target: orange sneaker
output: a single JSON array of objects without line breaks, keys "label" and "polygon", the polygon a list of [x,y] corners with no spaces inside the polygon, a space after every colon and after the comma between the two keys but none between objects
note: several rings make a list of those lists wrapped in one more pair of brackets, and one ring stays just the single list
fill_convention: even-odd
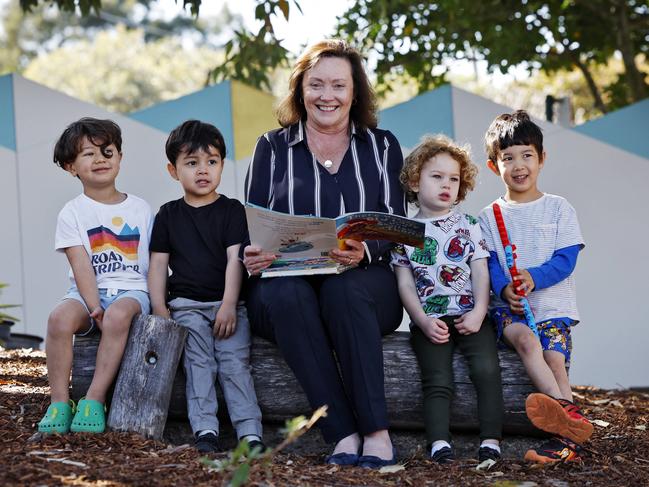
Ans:
[{"label": "orange sneaker", "polygon": [[531,449],[526,452],[524,459],[529,462],[542,463],[571,462],[580,462],[581,458],[579,454],[581,447],[573,442],[565,438],[554,437],[536,449]]},{"label": "orange sneaker", "polygon": [[542,430],[568,439],[578,444],[582,444],[590,438],[593,432],[593,426],[582,414],[578,407],[569,401],[561,399],[557,400],[545,394],[539,393],[531,393],[526,400],[526,413],[531,422],[538,428]]}]

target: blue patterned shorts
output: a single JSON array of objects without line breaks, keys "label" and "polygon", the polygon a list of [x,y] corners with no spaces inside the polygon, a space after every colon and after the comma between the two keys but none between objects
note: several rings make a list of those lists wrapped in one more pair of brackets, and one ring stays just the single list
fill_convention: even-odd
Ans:
[{"label": "blue patterned shorts", "polygon": [[[542,349],[554,351],[564,354],[566,366],[570,365],[572,346],[571,331],[571,327],[577,324],[577,321],[567,318],[553,318],[537,323]],[[522,315],[513,314],[509,307],[501,307],[490,310],[490,314],[496,327],[497,338],[500,346],[507,346],[503,340],[503,329],[513,323],[526,323],[525,317]]]}]

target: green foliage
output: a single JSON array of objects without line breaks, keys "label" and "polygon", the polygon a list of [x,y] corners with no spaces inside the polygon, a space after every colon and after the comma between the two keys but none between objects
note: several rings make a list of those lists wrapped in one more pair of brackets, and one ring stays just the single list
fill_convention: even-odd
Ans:
[{"label": "green foliage", "polygon": [[273,455],[269,452],[263,452],[256,448],[250,450],[248,442],[242,439],[235,449],[231,451],[226,459],[220,460],[211,460],[205,457],[200,461],[211,469],[224,473],[230,477],[230,482],[227,484],[232,487],[238,487],[247,483],[250,473],[252,465],[256,463],[265,466],[269,464]]},{"label": "green foliage", "polygon": [[113,32],[105,32],[98,34],[93,42],[83,40],[56,50],[33,61],[24,72],[25,77],[117,113],[129,113],[162,101],[178,97],[197,90],[202,87],[210,69],[222,59],[222,54],[208,48],[186,49],[178,39],[167,38],[145,43],[144,34],[141,30],[128,30],[124,27],[119,27]]},{"label": "green foliage", "polygon": [[[255,18],[262,24],[256,34],[242,27],[235,28],[233,36],[225,45],[226,59],[209,73],[207,82],[219,82],[225,79],[236,79],[257,87],[270,90],[270,73],[277,68],[288,66],[289,52],[281,46],[281,41],[276,38],[272,22],[275,17],[281,16],[288,21],[291,10],[295,8],[301,11],[298,0],[255,0]],[[54,6],[71,15],[80,14],[82,19],[88,19],[94,15],[100,18],[107,8],[100,0],[21,0],[21,7],[26,12],[32,12],[44,6]],[[198,17],[202,0],[176,0],[190,10],[194,16]],[[138,0],[142,4],[147,5],[151,2],[146,0]]]},{"label": "green foliage", "polygon": [[[592,66],[606,63],[615,52],[621,52],[625,60],[626,77],[624,102],[628,104],[648,95],[649,90],[635,63],[634,56],[649,51],[649,5],[635,0],[592,0],[588,1],[552,0],[487,0],[479,2],[468,0],[445,0],[423,3],[406,0],[359,0],[339,19],[338,34],[347,38],[365,52],[374,51],[377,57],[376,75],[381,89],[390,89],[390,75],[405,74],[416,80],[421,92],[444,83],[450,62],[457,60],[486,60],[490,71],[505,71],[514,66],[525,66],[531,71],[541,70],[548,73],[578,67],[586,78]],[[594,99],[605,109],[599,98],[604,87],[594,85],[591,89]]]},{"label": "green foliage", "polygon": [[64,46],[72,45],[81,40],[92,41],[99,33],[114,30],[116,25],[123,25],[128,29],[143,30],[145,42],[173,37],[182,36],[186,44],[216,47],[218,38],[225,26],[238,21],[225,7],[218,18],[199,19],[180,14],[170,19],[161,19],[156,11],[151,9],[152,0],[105,0],[100,3],[101,10],[91,9],[83,16],[79,10],[65,8],[64,4],[53,1],[31,0],[28,6],[29,10],[23,11],[18,2],[6,2],[0,14],[0,74],[8,72],[23,72],[32,60]]},{"label": "green foliage", "polygon": [[225,44],[226,59],[223,63],[212,70],[208,78],[208,82],[217,82],[227,79],[237,79],[256,87],[271,90],[269,74],[274,69],[288,66],[290,55],[288,51],[281,46],[281,41],[276,38],[272,22],[273,17],[281,15],[288,21],[290,12],[291,4],[300,11],[299,3],[295,0],[256,0],[255,18],[263,23],[256,34],[243,28],[235,30],[234,37]]},{"label": "green foliage", "polygon": [[[62,11],[75,12],[78,8],[83,16],[87,15],[93,10],[98,13],[101,8],[101,0],[58,0],[57,2],[51,1],[49,3],[56,3]],[[26,11],[30,11],[39,4],[39,0],[20,0],[21,8]]]},{"label": "green foliage", "polygon": [[[378,92],[384,96],[404,79],[415,82],[420,93],[446,82],[450,64],[455,60],[487,61],[489,71],[507,72],[512,67],[524,66],[532,72],[542,71],[547,74],[578,69],[583,76],[597,110],[604,112],[641,99],[649,95],[646,73],[637,66],[639,54],[649,54],[649,4],[639,0],[462,0],[441,0],[434,2],[413,2],[409,0],[357,0],[339,19],[338,34],[349,39],[376,63]],[[300,0],[255,0],[255,17],[262,27],[255,33],[243,28],[235,29],[232,39],[225,44],[226,60],[210,72],[208,83],[234,78],[267,90],[270,86],[270,73],[289,64],[289,55],[275,35],[272,20],[280,16],[288,20],[291,10],[299,7]],[[21,5],[28,10],[43,5],[55,5],[68,12],[80,13],[85,19],[108,7],[97,0],[22,0]],[[598,84],[592,74],[593,70],[609,62],[614,54],[622,57],[624,67],[618,78],[605,85]],[[198,17],[202,0],[182,0],[182,5]],[[147,5],[149,0],[138,0]]]},{"label": "green foliage", "polygon": [[212,70],[208,76],[208,82],[212,83],[230,79],[242,80],[247,84],[270,91],[271,87],[269,75],[271,70],[275,68],[288,66],[289,52],[281,46],[279,41],[263,28],[255,35],[245,30],[236,30],[233,38],[224,45],[226,57],[224,62]]},{"label": "green foliage", "polygon": [[252,470],[269,466],[273,456],[308,431],[319,418],[326,416],[327,406],[322,406],[314,412],[310,418],[300,416],[287,421],[283,430],[284,440],[274,448],[261,451],[258,447],[250,450],[248,442],[244,440],[240,441],[236,448],[230,452],[227,458],[222,460],[212,460],[202,457],[201,462],[209,468],[224,474],[230,479],[228,485],[232,487],[238,487],[247,483]]},{"label": "green foliage", "polygon": [[[10,321],[17,322],[21,320],[11,315],[7,314],[2,311],[4,309],[15,308],[21,306],[19,305],[0,304],[0,322],[5,321]],[[2,290],[9,285],[5,283],[0,283],[0,295]]]},{"label": "green foliage", "polygon": [[[578,125],[592,119],[602,116],[603,112],[593,104],[592,94],[582,74],[577,68],[563,69],[548,73],[544,71],[535,72],[531,76],[518,79],[502,79],[497,82],[493,79],[485,76],[477,78],[469,74],[450,73],[448,77],[449,81],[455,86],[484,97],[502,105],[513,107],[523,107],[537,118],[544,119],[546,115],[546,95],[551,94],[557,98],[569,97],[573,108],[574,123]],[[621,60],[613,58],[606,64],[593,66],[591,70],[592,77],[598,86],[607,86],[616,82],[623,71],[623,66]],[[608,106],[612,106],[608,93],[604,90],[603,97],[607,102]],[[412,97],[405,95],[395,101],[403,101]]]}]

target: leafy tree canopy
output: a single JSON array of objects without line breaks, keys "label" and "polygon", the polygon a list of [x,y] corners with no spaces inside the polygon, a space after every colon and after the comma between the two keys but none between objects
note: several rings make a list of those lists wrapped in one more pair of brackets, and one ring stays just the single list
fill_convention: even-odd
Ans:
[{"label": "leafy tree canopy", "polygon": [[[649,53],[649,5],[643,0],[442,0],[432,2],[414,2],[410,0],[358,0],[339,18],[338,35],[348,38],[376,63],[376,73],[380,90],[386,91],[403,76],[415,82],[422,92],[445,82],[450,62],[458,59],[485,60],[491,71],[505,71],[514,66],[524,66],[531,70],[551,74],[559,70],[578,70],[583,77],[598,110],[602,112],[639,100],[649,95],[646,58]],[[225,46],[226,60],[212,71],[210,80],[219,81],[225,78],[236,78],[263,88],[270,88],[269,75],[277,66],[286,66],[289,55],[276,37],[272,22],[278,15],[288,19],[290,12],[299,7],[300,0],[256,0],[255,15],[261,26],[256,33],[239,27]],[[65,11],[78,13],[86,17],[105,8],[101,0],[21,0],[21,6],[28,10],[43,4],[54,4]],[[621,57],[623,69],[614,81],[603,84],[593,76],[593,71],[610,61],[613,56]],[[202,0],[176,0],[198,17]],[[139,0],[145,5],[151,1]]]},{"label": "leafy tree canopy", "polygon": [[[270,73],[277,67],[287,66],[291,56],[276,37],[272,21],[274,17],[281,16],[288,20],[291,9],[301,10],[297,0],[256,0],[255,17],[262,24],[256,33],[240,26],[235,27],[232,37],[224,46],[226,56],[225,60],[211,71],[209,77],[209,82],[217,82],[227,79],[238,79],[255,86],[271,91],[271,82]],[[55,5],[62,11],[72,15],[79,14],[82,18],[101,17],[107,6],[100,0],[20,0],[21,7],[24,11],[29,12],[43,5]],[[175,0],[198,18],[202,0]],[[153,0],[138,0],[137,3],[147,6],[153,3]]]},{"label": "leafy tree canopy", "polygon": [[[153,0],[104,0],[99,11],[99,2],[87,2],[83,0],[74,8],[75,2],[39,2],[31,0],[22,0],[20,5],[16,2],[7,2],[0,15],[0,73],[9,72],[22,72],[32,59],[66,45],[72,44],[80,40],[91,40],[100,32],[113,29],[115,25],[122,25],[142,31],[146,42],[179,35],[188,43],[216,48],[222,43],[219,37],[227,26],[241,24],[241,19],[233,16],[225,7],[218,19],[206,18],[198,20],[182,14],[167,20],[162,19],[152,10]],[[98,7],[90,9],[94,4]]]},{"label": "leafy tree canopy", "polygon": [[[366,52],[374,51],[377,62],[376,71],[379,82],[388,88],[387,77],[395,73],[405,73],[416,80],[421,91],[427,90],[444,82],[450,61],[459,59],[486,60],[490,70],[507,71],[510,67],[523,65],[531,69],[551,73],[560,69],[579,69],[587,81],[595,103],[601,111],[642,99],[649,94],[649,87],[636,62],[637,55],[649,53],[649,7],[646,2],[635,0],[487,0],[478,2],[467,0],[444,0],[433,2],[413,2],[409,0],[359,0],[339,19],[338,34],[349,39]],[[592,78],[591,67],[607,63],[615,52],[620,53],[624,61],[624,71],[613,84],[598,86]],[[608,107],[603,98],[603,92],[607,94]]]},{"label": "leafy tree canopy", "polygon": [[223,54],[208,48],[184,48],[178,39],[167,38],[146,42],[143,30],[128,30],[123,26],[118,26],[114,31],[100,32],[93,41],[83,40],[60,48],[31,62],[24,73],[26,77],[52,88],[118,113],[129,113],[168,99],[175,98],[203,88],[207,74],[214,65],[223,60]]}]

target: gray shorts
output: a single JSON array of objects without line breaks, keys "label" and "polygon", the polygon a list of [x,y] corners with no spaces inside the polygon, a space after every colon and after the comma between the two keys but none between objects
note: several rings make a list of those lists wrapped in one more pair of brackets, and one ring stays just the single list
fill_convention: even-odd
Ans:
[{"label": "gray shorts", "polygon": [[[148,292],[140,290],[130,290],[110,289],[100,288],[99,291],[100,304],[105,311],[114,302],[124,298],[131,298],[136,300],[140,304],[141,314],[148,314],[150,310],[150,302]],[[81,296],[76,286],[72,286],[67,292],[62,301],[69,299],[75,300],[81,303],[89,314],[90,312],[84,300]],[[85,331],[81,333],[77,333],[76,336],[85,336],[93,333],[97,328],[94,320],[90,319],[90,327]]]}]

